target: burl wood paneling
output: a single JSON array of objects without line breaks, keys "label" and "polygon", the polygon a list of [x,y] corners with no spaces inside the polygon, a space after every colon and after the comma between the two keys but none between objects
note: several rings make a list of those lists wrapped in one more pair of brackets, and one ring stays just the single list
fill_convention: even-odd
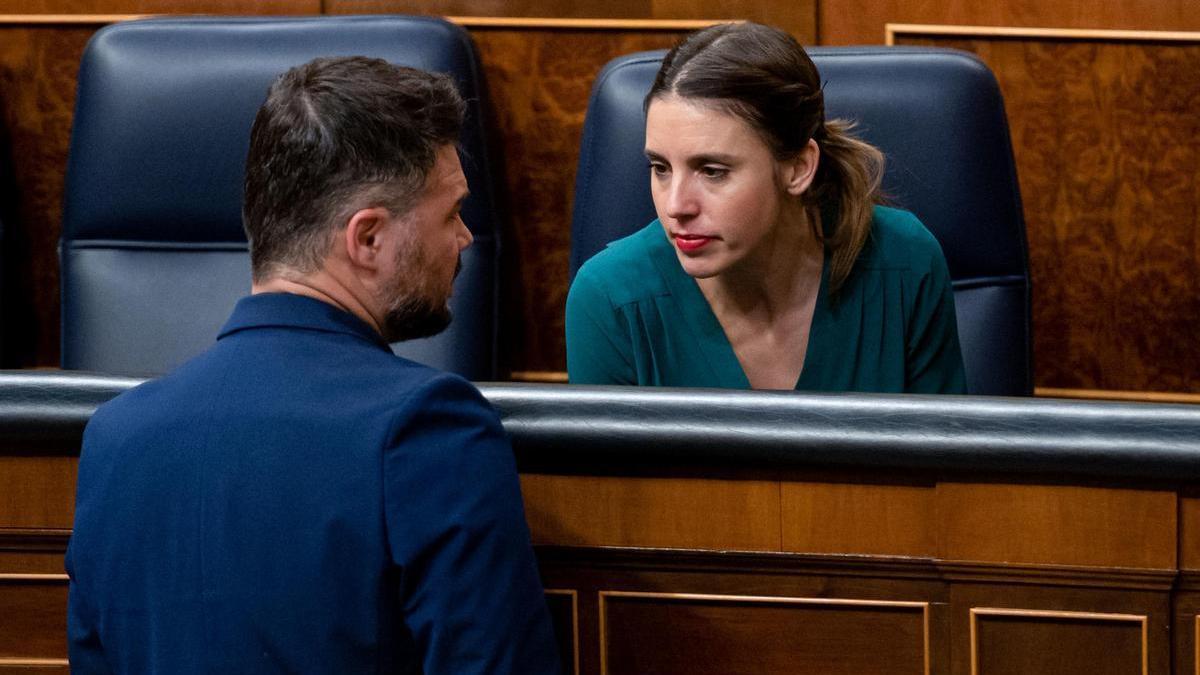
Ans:
[{"label": "burl wood paneling", "polygon": [[77,473],[77,459],[72,457],[22,457],[0,456],[0,528],[51,529],[65,530],[72,527],[76,477]]},{"label": "burl wood paneling", "polygon": [[0,25],[0,154],[0,212],[6,217],[3,244],[3,319],[0,323],[7,367],[52,366],[59,362],[59,287],[56,249],[60,231],[62,193],[79,60],[85,43],[98,26],[40,26]]},{"label": "burl wood paneling", "polygon": [[936,556],[935,491],[932,486],[874,485],[831,483],[784,483],[781,488],[783,550],[811,553],[870,554],[921,557]]},{"label": "burl wood paneling", "polygon": [[1176,495],[1172,492],[1132,490],[1093,487],[943,483],[938,485],[939,542],[942,559],[1005,563],[1028,563],[1162,569],[1174,569],[1176,560]]},{"label": "burl wood paneling", "polygon": [[1144,618],[1109,616],[1090,617],[1065,613],[1026,613],[998,614],[994,612],[978,611],[974,613],[975,626],[972,674],[983,675],[1025,675],[1031,673],[1053,673],[1057,675],[1135,675],[1146,672],[1144,665],[1147,656],[1143,633]]},{"label": "burl wood paneling", "polygon": [[817,0],[798,0],[794,2],[780,3],[767,0],[711,0],[707,2],[694,2],[690,0],[593,0],[570,2],[559,0],[402,0],[325,0],[325,12],[331,14],[414,13],[454,16],[639,19],[674,20],[752,20],[774,24],[789,31],[808,44],[815,40],[817,20]]},{"label": "burl wood paneling", "polygon": [[669,47],[684,33],[559,30],[475,30],[471,32],[479,51],[491,99],[491,133],[499,141],[508,203],[508,226],[504,234],[502,306],[502,350],[513,370],[565,371],[564,310],[568,285],[571,210],[576,166],[588,97],[595,75],[611,58],[636,51]]},{"label": "burl wood paneling", "polygon": [[638,675],[643,673],[693,675],[740,673],[785,674],[818,673],[832,675],[907,674],[920,675],[926,672],[926,643],[924,610],[919,606],[889,606],[881,604],[821,604],[774,602],[749,602],[732,599],[690,599],[664,596],[607,596],[603,604],[603,671],[611,675]]},{"label": "burl wood paneling", "polygon": [[959,48],[977,53],[996,74],[1006,101],[1027,223],[1033,285],[1034,360],[1037,386],[1076,388],[1200,392],[1200,367],[1195,336],[1200,333],[1200,182],[1200,43],[1103,42],[1038,39],[903,38],[897,42]]},{"label": "burl wood paneling", "polygon": [[63,659],[66,654],[66,620],[67,582],[65,577],[59,580],[13,580],[0,577],[0,659]]},{"label": "burl wood paneling", "polygon": [[295,14],[319,14],[321,10],[321,0],[5,0],[0,14],[167,14],[173,13],[192,14],[274,14],[278,15]]},{"label": "burl wood paneling", "polygon": [[1089,0],[1055,0],[1051,2],[976,2],[972,0],[821,0],[819,7],[819,35],[822,44],[883,44],[885,23],[910,23],[952,25],[1050,27],[1098,29],[1123,29],[1200,31],[1200,4],[1192,0],[1114,0],[1110,2],[1096,2]]},{"label": "burl wood paneling", "polygon": [[757,551],[778,551],[780,547],[780,509],[778,484],[770,481],[660,478],[623,478],[592,476],[560,476],[540,474],[523,474],[521,478],[526,514],[535,544],[549,544],[570,546],[628,546]]}]

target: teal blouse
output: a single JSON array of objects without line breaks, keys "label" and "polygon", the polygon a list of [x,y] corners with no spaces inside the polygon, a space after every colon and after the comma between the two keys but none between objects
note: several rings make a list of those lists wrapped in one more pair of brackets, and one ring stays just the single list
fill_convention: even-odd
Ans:
[{"label": "teal blouse", "polygon": [[[835,296],[829,296],[827,257],[814,310],[805,361],[795,389],[815,391],[965,393],[965,376],[948,269],[938,242],[911,212],[875,206],[871,234],[848,279]],[[572,383],[647,385],[748,389],[750,384],[722,328],[695,281],[684,272],[658,220],[641,230],[612,244],[581,266],[570,289],[566,310],[566,342],[569,379]]]}]

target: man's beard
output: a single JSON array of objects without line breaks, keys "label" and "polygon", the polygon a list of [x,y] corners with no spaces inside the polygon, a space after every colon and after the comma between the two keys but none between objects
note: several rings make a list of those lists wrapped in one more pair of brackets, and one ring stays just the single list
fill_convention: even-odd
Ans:
[{"label": "man's beard", "polygon": [[[440,298],[430,297],[429,293],[414,292],[412,285],[399,278],[393,293],[393,300],[384,317],[383,332],[385,340],[391,343],[433,336],[445,330],[452,321],[452,313],[448,304],[448,296]],[[463,267],[460,254],[454,275],[455,280]],[[408,266],[422,274],[423,265]]]}]

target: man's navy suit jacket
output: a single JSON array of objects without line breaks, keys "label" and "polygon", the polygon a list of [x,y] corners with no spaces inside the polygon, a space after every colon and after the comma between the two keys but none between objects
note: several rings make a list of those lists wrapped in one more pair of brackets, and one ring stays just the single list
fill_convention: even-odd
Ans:
[{"label": "man's navy suit jacket", "polygon": [[70,577],[68,634],[73,671],[87,673],[377,673],[557,673],[559,663],[527,529],[512,450],[494,412],[474,387],[463,379],[398,358],[367,324],[329,304],[297,295],[264,294],[242,299],[213,348],[162,379],[139,386],[100,408],[86,429],[79,468],[75,528],[66,560]]}]

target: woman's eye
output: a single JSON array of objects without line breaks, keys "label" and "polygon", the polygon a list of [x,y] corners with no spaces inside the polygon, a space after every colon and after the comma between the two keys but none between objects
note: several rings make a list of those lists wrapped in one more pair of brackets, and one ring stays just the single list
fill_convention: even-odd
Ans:
[{"label": "woman's eye", "polygon": [[723,167],[715,166],[703,166],[700,170],[701,175],[707,178],[714,179],[724,178],[728,173],[728,169]]},{"label": "woman's eye", "polygon": [[669,173],[669,168],[665,164],[652,162],[648,164],[651,172],[656,175],[664,175]]}]

